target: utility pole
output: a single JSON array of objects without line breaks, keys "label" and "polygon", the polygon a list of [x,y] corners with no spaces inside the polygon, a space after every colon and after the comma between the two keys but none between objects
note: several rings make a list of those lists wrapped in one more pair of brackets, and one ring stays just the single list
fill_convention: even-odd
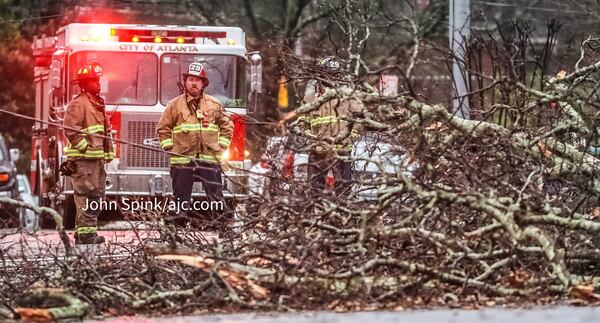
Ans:
[{"label": "utility pole", "polygon": [[466,119],[470,119],[470,112],[468,99],[469,87],[468,62],[467,51],[468,41],[470,34],[470,0],[449,0],[449,39],[453,62],[452,67],[453,97],[453,113],[457,116]]}]

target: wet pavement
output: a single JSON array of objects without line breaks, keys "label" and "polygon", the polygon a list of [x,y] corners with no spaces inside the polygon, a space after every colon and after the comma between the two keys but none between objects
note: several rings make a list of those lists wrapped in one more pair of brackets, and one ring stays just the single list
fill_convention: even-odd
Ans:
[{"label": "wet pavement", "polygon": [[[0,251],[3,257],[6,261],[5,265],[15,265],[23,261],[38,261],[47,262],[65,256],[65,249],[56,230],[43,230],[33,233],[3,230],[0,234]],[[152,239],[156,239],[159,235],[157,231],[112,231],[99,231],[99,235],[105,236],[107,242],[94,248],[94,255],[107,255],[116,256],[130,254],[131,246],[139,244]],[[71,246],[74,248],[73,231],[66,232],[70,238]],[[85,247],[87,251],[90,247]],[[79,249],[74,249],[75,252]]]},{"label": "wet pavement", "polygon": [[[65,249],[56,230],[41,230],[34,233],[28,233],[23,231],[0,229],[0,252],[4,261],[0,262],[0,266],[10,266],[17,265],[24,261],[31,261],[50,262],[54,261],[58,258],[65,256]],[[159,240],[160,233],[155,230],[144,229],[134,230],[113,229],[104,227],[104,229],[98,231],[98,234],[105,237],[107,243],[95,246],[91,245],[85,245],[75,246],[72,231],[67,232],[72,247],[75,254],[82,253],[89,255],[102,257],[106,256],[111,257],[128,257],[136,249],[135,246],[144,245],[148,243],[160,243],[165,242]],[[217,233],[202,232],[202,236],[208,239],[213,239],[217,237]]]},{"label": "wet pavement", "polygon": [[[168,317],[121,317],[108,319],[104,322],[139,322],[190,323],[194,322],[221,323],[293,323],[323,323],[327,322],[338,323],[350,322],[389,323],[395,322],[426,323],[461,323],[478,322],[501,323],[523,322],[530,323],[559,323],[600,322],[600,308],[588,307],[561,307],[518,309],[489,308],[478,310],[453,310],[449,309],[389,312],[374,312],[340,313],[327,312],[254,314],[232,314]],[[0,235],[0,250],[5,258],[13,259],[18,262],[3,263],[9,266],[18,265],[19,258],[23,261],[39,260],[43,261],[56,259],[57,254],[65,254],[58,234],[55,230],[39,231],[34,234],[1,230]],[[126,256],[131,254],[131,246],[158,238],[158,232],[151,230],[103,230],[98,233],[107,238],[107,242],[96,255],[109,254],[113,257],[121,253]],[[72,242],[72,232],[68,232]]]},{"label": "wet pavement", "polygon": [[489,308],[478,310],[450,310],[446,309],[421,311],[381,312],[338,313],[322,312],[291,314],[240,314],[170,317],[149,318],[145,317],[122,317],[104,320],[111,323],[129,322],[183,323],[201,322],[212,323],[356,323],[360,322],[377,323],[395,323],[399,322],[416,323],[466,323],[475,322],[498,323],[512,323],[516,322],[535,323],[584,323],[600,322],[600,308],[588,307],[572,307],[563,306],[547,308],[519,309]]}]

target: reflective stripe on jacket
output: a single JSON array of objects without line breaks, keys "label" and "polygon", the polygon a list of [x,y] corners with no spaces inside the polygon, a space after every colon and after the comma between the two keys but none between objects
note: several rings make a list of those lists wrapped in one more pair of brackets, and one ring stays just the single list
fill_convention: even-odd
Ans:
[{"label": "reflective stripe on jacket", "polygon": [[83,158],[90,159],[104,159],[108,162],[115,158],[111,143],[106,139],[93,135],[104,135],[109,132],[105,130],[106,118],[104,110],[104,104],[90,94],[84,92],[79,94],[69,105],[65,114],[63,124],[65,127],[64,132],[69,144],[64,148],[68,159],[79,159]]},{"label": "reflective stripe on jacket", "polygon": [[161,148],[186,156],[170,156],[170,162],[172,166],[188,164],[194,158],[217,164],[222,157],[222,153],[229,147],[233,132],[233,123],[224,108],[216,98],[205,94],[201,98],[195,112],[192,102],[193,98],[183,93],[169,102],[161,117],[156,130],[159,137]]},{"label": "reflective stripe on jacket", "polygon": [[313,150],[319,152],[333,151],[340,152],[351,152],[353,143],[360,137],[362,130],[361,124],[352,121],[353,115],[359,113],[362,109],[360,103],[353,99],[347,99],[343,100],[337,99],[332,99],[322,104],[318,109],[307,114],[301,115],[298,120],[304,123],[306,128],[310,128],[310,133],[322,141],[316,143]]}]

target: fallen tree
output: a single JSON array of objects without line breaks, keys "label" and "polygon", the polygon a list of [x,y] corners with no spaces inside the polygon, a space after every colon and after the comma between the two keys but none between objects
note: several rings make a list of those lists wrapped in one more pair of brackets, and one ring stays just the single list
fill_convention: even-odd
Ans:
[{"label": "fallen tree", "polygon": [[[251,309],[274,310],[322,309],[337,310],[410,308],[432,306],[489,306],[506,303],[597,302],[600,296],[594,292],[600,277],[596,266],[600,258],[600,226],[598,154],[599,141],[596,95],[599,59],[593,48],[585,47],[574,69],[540,81],[540,85],[531,86],[515,75],[477,75],[487,83],[468,96],[508,94],[505,100],[474,108],[472,120],[457,118],[446,103],[431,104],[419,94],[410,77],[419,67],[418,56],[424,45],[413,22],[406,19],[408,34],[416,37],[404,68],[407,92],[385,97],[370,85],[370,77],[386,69],[401,69],[400,62],[384,67],[367,65],[360,51],[369,35],[368,24],[342,23],[352,41],[345,54],[350,67],[345,84],[296,109],[297,114],[309,113],[331,98],[357,100],[363,108],[363,114],[348,119],[373,133],[372,148],[389,147],[384,154],[351,155],[351,161],[374,164],[375,172],[356,171],[349,197],[328,193],[312,194],[305,177],[290,178],[276,170],[265,175],[269,183],[263,195],[253,196],[245,212],[237,215],[233,235],[218,240],[205,232],[187,228],[175,233],[158,221],[148,221],[151,230],[163,233],[159,239],[147,239],[141,234],[124,246],[110,243],[93,252],[73,254],[50,248],[42,261],[14,252],[15,245],[0,244],[0,295],[2,316],[43,313],[45,317],[58,318],[55,313],[71,313],[75,316],[96,315],[200,313]],[[311,77],[307,62],[293,56],[287,63],[291,76],[301,79]],[[308,134],[291,121],[285,130],[307,139],[306,147],[336,143]],[[36,295],[48,288],[60,289],[59,302],[36,303]],[[509,60],[507,67],[515,65],[513,52],[497,58]],[[510,122],[496,118],[498,111],[508,111]],[[49,310],[67,306],[76,304],[74,312]]]},{"label": "fallen tree", "polygon": [[[168,313],[223,309],[347,308],[412,306],[472,303],[487,304],[514,301],[533,301],[545,297],[548,302],[571,296],[596,301],[593,287],[598,279],[595,265],[600,257],[596,237],[600,231],[600,223],[596,219],[598,197],[596,159],[583,148],[557,139],[553,132],[530,128],[508,129],[491,122],[455,118],[443,105],[429,105],[407,97],[384,98],[374,93],[347,89],[328,92],[321,100],[331,96],[351,97],[363,102],[369,113],[356,120],[383,134],[387,144],[398,148],[389,154],[410,154],[419,166],[414,172],[407,172],[405,163],[394,165],[396,172],[384,172],[383,160],[360,157],[378,165],[382,172],[368,182],[357,179],[354,193],[348,199],[328,194],[313,196],[304,181],[298,181],[286,191],[272,184],[270,194],[258,198],[256,211],[244,215],[236,225],[236,234],[230,240],[210,241],[200,232],[190,231],[175,245],[151,245],[141,240],[122,254],[111,256],[110,244],[102,254],[109,257],[55,257],[53,262],[27,267],[10,267],[11,259],[4,259],[1,275],[12,278],[3,282],[1,295],[11,307],[26,307],[17,300],[27,300],[26,294],[36,293],[25,286],[65,289],[99,313],[118,314],[159,311]],[[376,186],[378,194],[373,200],[360,196],[361,185]],[[300,111],[310,111],[322,102],[318,100],[302,107]],[[406,109],[411,112],[401,119],[396,112]],[[560,180],[558,187],[550,187],[548,179]],[[272,182],[287,180],[273,175]],[[37,313],[20,309],[16,313]]]}]

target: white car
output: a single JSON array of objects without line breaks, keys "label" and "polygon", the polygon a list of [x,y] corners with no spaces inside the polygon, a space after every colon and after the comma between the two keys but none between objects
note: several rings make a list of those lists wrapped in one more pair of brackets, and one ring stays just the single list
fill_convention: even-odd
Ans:
[{"label": "white car", "polygon": [[415,162],[411,162],[408,153],[405,148],[393,143],[394,141],[383,134],[372,132],[366,132],[355,144],[352,152],[353,166],[353,179],[358,183],[353,186],[354,191],[358,196],[370,199],[377,197],[386,186],[377,183],[378,179],[384,182],[383,177],[387,175],[393,176],[400,173],[411,177],[419,165]]},{"label": "white car", "polygon": [[261,158],[261,161],[255,164],[250,168],[249,181],[249,190],[251,196],[261,196],[269,191],[265,188],[271,183],[270,178],[277,177],[283,180],[278,182],[281,184],[283,189],[289,189],[290,185],[295,181],[304,181],[307,176],[308,153],[302,150],[304,146],[304,139],[294,135],[282,136],[272,137],[268,139],[265,151]]},{"label": "white car", "polygon": [[[383,187],[372,183],[386,174],[396,174],[400,172],[410,176],[417,167],[416,163],[408,164],[408,154],[404,148],[395,145],[384,135],[372,132],[366,132],[354,145],[351,157],[353,161],[353,180],[359,182],[353,185],[355,195],[368,199],[376,198]],[[262,157],[261,162],[254,164],[250,170],[249,181],[251,196],[262,196],[270,191],[266,189],[270,182],[270,178],[281,178],[285,179],[282,183],[288,185],[294,182],[307,184],[308,153],[301,148],[305,145],[304,139],[297,136],[291,135],[282,137],[273,137],[268,140],[266,150]],[[330,171],[327,177],[328,190],[332,188],[334,181],[333,175]],[[283,189],[287,188],[284,184]]]},{"label": "white car", "polygon": [[[39,216],[32,210],[25,208],[20,208],[19,213],[20,227],[30,232],[38,231],[39,227]],[[26,176],[22,174],[18,174],[17,176],[19,196],[19,199],[26,203],[33,205],[38,205],[38,196],[33,195],[30,187],[29,182]]]}]

